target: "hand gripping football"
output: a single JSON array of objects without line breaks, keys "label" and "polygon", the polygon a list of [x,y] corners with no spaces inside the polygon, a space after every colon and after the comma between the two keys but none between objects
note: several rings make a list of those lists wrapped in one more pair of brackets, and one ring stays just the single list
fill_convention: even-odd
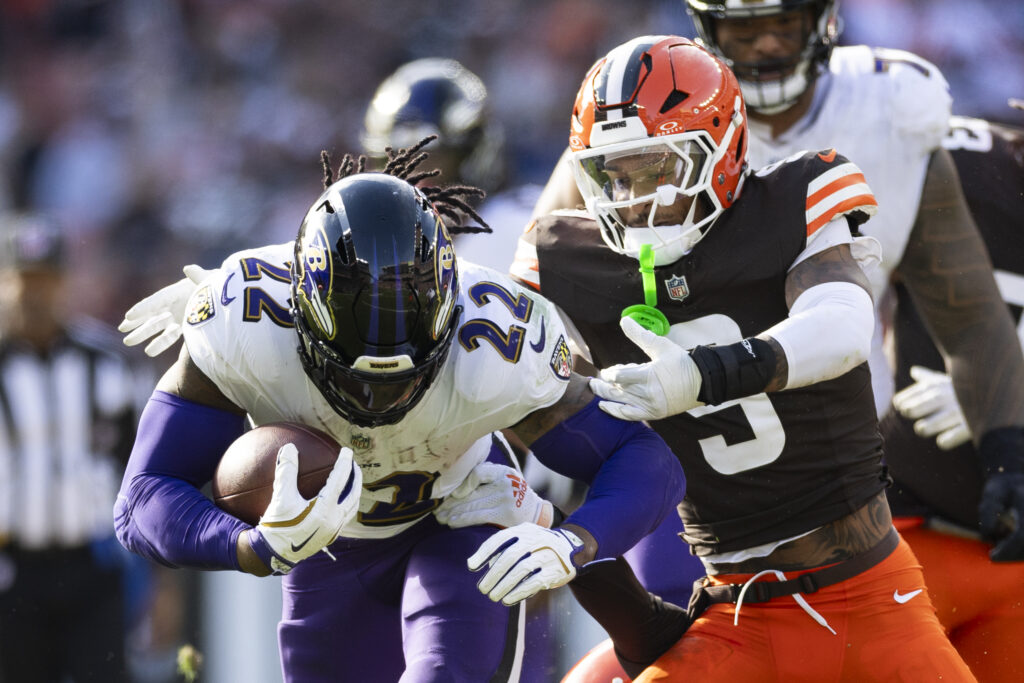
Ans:
[{"label": "hand gripping football", "polygon": [[298,489],[302,496],[308,499],[314,498],[325,484],[340,451],[340,445],[329,435],[317,429],[297,423],[281,422],[259,426],[245,433],[231,444],[220,460],[213,478],[212,491],[215,504],[228,513],[252,525],[256,525],[270,503],[274,480],[276,458],[279,448],[292,442],[298,450],[299,460]]}]

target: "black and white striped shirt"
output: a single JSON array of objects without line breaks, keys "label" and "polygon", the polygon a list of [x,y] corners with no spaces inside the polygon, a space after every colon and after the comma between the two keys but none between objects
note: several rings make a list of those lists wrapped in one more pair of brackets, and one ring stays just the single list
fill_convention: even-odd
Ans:
[{"label": "black and white striped shirt", "polygon": [[0,541],[12,541],[26,550],[77,546],[112,535],[112,509],[121,475],[133,442],[139,409],[154,385],[151,373],[132,364],[112,330],[97,321],[81,320],[69,325],[65,335],[44,356],[13,339],[0,339]]}]

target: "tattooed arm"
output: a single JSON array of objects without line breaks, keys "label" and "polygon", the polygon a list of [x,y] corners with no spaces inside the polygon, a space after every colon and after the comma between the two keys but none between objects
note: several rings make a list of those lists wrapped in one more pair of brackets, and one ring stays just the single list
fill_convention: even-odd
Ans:
[{"label": "tattooed arm", "polygon": [[929,166],[917,219],[896,274],[907,287],[936,344],[942,353],[958,399],[977,444],[985,433],[995,428],[1024,425],[1024,360],[1012,320],[996,286],[989,257],[965,201],[953,161],[948,151],[941,149],[934,154]]}]

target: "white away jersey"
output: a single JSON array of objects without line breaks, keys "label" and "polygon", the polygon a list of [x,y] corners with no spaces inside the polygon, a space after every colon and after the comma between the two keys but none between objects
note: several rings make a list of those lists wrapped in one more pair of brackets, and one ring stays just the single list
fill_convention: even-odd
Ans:
[{"label": "white away jersey", "polygon": [[461,318],[449,356],[420,402],[399,423],[367,429],[350,424],[334,411],[303,372],[297,349],[298,341],[288,310],[293,242],[234,253],[191,297],[186,313],[184,338],[194,363],[234,402],[247,411],[254,425],[280,421],[300,422],[329,432],[339,443],[351,447],[363,473],[363,492],[357,519],[342,529],[343,537],[376,538],[396,535],[430,512],[489,454],[492,432],[514,424],[533,411],[557,402],[567,387],[571,366],[565,328],[551,303],[495,271],[459,261]]},{"label": "white away jersey", "polygon": [[948,126],[951,102],[946,81],[935,66],[907,52],[858,46],[835,48],[829,63],[829,73],[819,79],[814,103],[806,116],[777,139],[772,139],[768,128],[756,121],[750,121],[749,161],[754,170],[800,151],[834,148],[858,165],[878,202],[878,215],[862,227],[862,232],[878,239],[882,246],[883,267],[869,274],[876,302],[885,290],[889,275],[900,261],[916,216],[930,153],[939,148]]},{"label": "white away jersey", "polygon": [[[754,170],[800,151],[833,147],[859,166],[878,203],[878,214],[860,230],[878,240],[882,248],[882,265],[867,271],[876,307],[882,302],[891,274],[901,260],[916,217],[926,171],[932,152],[939,147],[949,124],[951,101],[946,80],[935,66],[908,52],[863,46],[837,47],[831,55],[828,72],[819,78],[813,106],[804,118],[774,140],[767,125],[750,120],[749,162]],[[891,370],[882,349],[881,323],[877,325],[870,358],[877,409],[883,411],[891,399]]]}]

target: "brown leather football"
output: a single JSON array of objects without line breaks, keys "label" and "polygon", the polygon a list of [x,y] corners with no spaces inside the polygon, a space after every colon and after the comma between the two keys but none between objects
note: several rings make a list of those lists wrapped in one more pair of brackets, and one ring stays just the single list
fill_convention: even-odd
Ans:
[{"label": "brown leather football", "polygon": [[285,444],[294,443],[299,453],[298,489],[302,496],[308,499],[315,497],[325,484],[341,448],[331,436],[317,429],[297,423],[282,422],[263,425],[249,430],[231,444],[220,460],[212,482],[212,491],[215,504],[228,513],[252,525],[256,525],[271,501],[277,452]]}]

